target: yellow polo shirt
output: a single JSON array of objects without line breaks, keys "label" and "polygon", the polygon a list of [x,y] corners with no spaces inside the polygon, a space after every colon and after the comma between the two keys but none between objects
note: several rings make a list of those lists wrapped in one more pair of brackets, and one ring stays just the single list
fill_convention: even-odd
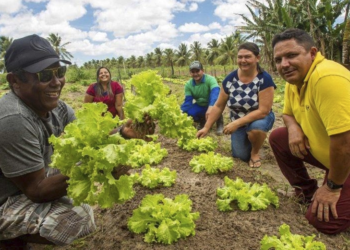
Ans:
[{"label": "yellow polo shirt", "polygon": [[333,61],[326,59],[318,52],[313,63],[310,68],[299,94],[296,86],[288,83],[286,83],[285,89],[285,94],[283,114],[293,116],[296,120],[309,140],[312,155],[321,163],[328,168],[330,167],[330,140],[329,136],[345,132],[350,130],[350,71],[341,65]]}]

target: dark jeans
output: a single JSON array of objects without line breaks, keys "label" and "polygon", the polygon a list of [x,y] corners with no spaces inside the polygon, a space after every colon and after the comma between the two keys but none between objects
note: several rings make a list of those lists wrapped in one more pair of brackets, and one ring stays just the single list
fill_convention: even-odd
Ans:
[{"label": "dark jeans", "polygon": [[[303,198],[306,202],[310,202],[313,195],[317,189],[317,179],[311,179],[304,164],[304,162],[308,163],[321,169],[325,170],[325,180],[327,179],[328,169],[313,157],[310,152],[302,159],[293,156],[289,148],[288,141],[288,133],[287,128],[284,127],[273,130],[269,137],[269,141],[279,167],[282,173],[293,187],[295,188],[296,195]],[[335,234],[347,230],[350,226],[350,177],[348,177],[341,192],[341,194],[336,207],[338,215],[338,219],[336,219],[330,214],[329,222],[322,221],[318,221],[316,216],[311,213],[312,202],[307,211],[306,217],[310,224],[314,226],[320,232],[328,234]]]}]

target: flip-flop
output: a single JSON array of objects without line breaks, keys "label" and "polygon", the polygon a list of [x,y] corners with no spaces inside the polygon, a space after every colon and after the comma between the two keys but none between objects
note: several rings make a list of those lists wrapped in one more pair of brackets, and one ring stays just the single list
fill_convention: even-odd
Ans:
[{"label": "flip-flop", "polygon": [[[249,167],[253,168],[257,168],[261,167],[261,159],[259,159],[255,161],[251,159],[249,161]],[[256,166],[257,165],[254,165],[258,163],[260,163],[260,165]]]}]

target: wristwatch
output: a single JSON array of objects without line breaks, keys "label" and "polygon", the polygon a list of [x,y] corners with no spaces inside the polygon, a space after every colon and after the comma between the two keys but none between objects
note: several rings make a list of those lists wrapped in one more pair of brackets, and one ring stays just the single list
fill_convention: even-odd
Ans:
[{"label": "wristwatch", "polygon": [[334,183],[332,180],[328,179],[327,180],[327,186],[331,189],[333,190],[343,188],[343,185],[339,185]]}]

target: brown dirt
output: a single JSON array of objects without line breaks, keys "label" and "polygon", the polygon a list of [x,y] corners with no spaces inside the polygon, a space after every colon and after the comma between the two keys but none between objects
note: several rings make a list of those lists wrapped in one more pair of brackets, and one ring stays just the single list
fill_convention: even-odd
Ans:
[{"label": "brown dirt", "polygon": [[[163,249],[172,250],[184,249],[195,250],[210,250],[214,249],[223,250],[256,250],[260,248],[260,242],[264,235],[278,235],[278,227],[284,223],[289,225],[292,233],[306,235],[316,234],[316,240],[323,242],[329,250],[343,250],[350,249],[350,233],[346,232],[335,236],[331,236],[319,233],[308,223],[304,216],[307,207],[298,204],[295,200],[279,193],[280,205],[277,209],[271,206],[265,210],[256,212],[235,210],[231,212],[219,212],[216,206],[216,189],[223,186],[223,180],[226,175],[232,179],[239,177],[248,182],[267,183],[274,190],[280,189],[287,192],[292,190],[278,169],[270,148],[266,141],[261,151],[263,166],[259,169],[250,169],[246,163],[234,158],[234,168],[231,172],[214,175],[208,175],[204,173],[197,174],[190,171],[189,161],[199,152],[187,152],[180,149],[176,144],[176,140],[160,137],[161,146],[168,150],[168,156],[157,167],[167,167],[177,171],[177,180],[175,186],[168,188],[159,188],[151,190],[135,185],[136,194],[133,199],[121,205],[117,205],[109,209],[94,208],[97,229],[95,233],[67,247],[55,247],[32,245],[34,250],[39,249],[55,249],[59,250],[68,249],[126,249],[159,250]],[[145,195],[161,193],[170,198],[180,194],[187,194],[193,203],[193,211],[200,212],[200,217],[196,222],[196,235],[181,240],[172,245],[152,244],[145,243],[142,235],[135,234],[129,231],[127,227],[128,218],[132,215],[132,211],[136,209]],[[230,156],[230,137],[226,135],[217,137],[212,132],[211,136],[217,138],[220,146],[216,151],[226,156]],[[310,166],[310,174],[321,181],[323,177],[322,173]],[[277,116],[275,127],[282,126],[281,117]]]},{"label": "brown dirt", "polygon": [[[176,170],[178,175],[176,183],[173,187],[150,190],[139,186],[135,186],[136,195],[133,199],[121,205],[117,205],[109,209],[94,208],[97,230],[94,234],[83,239],[68,247],[54,247],[54,249],[155,249],[189,249],[193,250],[230,249],[237,250],[241,249],[254,250],[259,249],[260,241],[265,234],[272,235],[277,235],[279,226],[283,223],[289,224],[292,233],[305,235],[316,234],[318,240],[326,244],[327,249],[348,249],[349,232],[334,236],[330,236],[319,233],[309,224],[304,217],[305,207],[300,205],[290,198],[279,194],[280,202],[280,208],[269,207],[267,210],[254,212],[245,212],[238,210],[231,212],[219,212],[216,206],[216,189],[223,186],[223,179],[226,175],[232,179],[239,177],[248,182],[267,183],[274,189],[280,189],[288,191],[288,186],[281,176],[272,157],[268,145],[264,145],[261,155],[265,155],[262,169],[250,169],[247,164],[239,160],[234,159],[234,169],[226,174],[210,175],[204,173],[196,174],[190,171],[189,162],[196,153],[183,151],[176,146],[176,141],[162,137],[160,140],[163,147],[167,149],[169,154],[158,167],[168,167],[172,170]],[[132,215],[132,211],[137,208],[145,194],[155,194],[160,192],[171,199],[178,194],[187,194],[193,202],[193,211],[200,212],[200,217],[196,222],[196,235],[179,241],[172,245],[150,244],[143,242],[143,235],[138,235],[129,231],[127,227],[127,220]],[[228,151],[220,148],[216,151],[229,157]],[[229,141],[229,136],[221,136],[219,141]],[[37,245],[33,245],[34,249],[44,249]]]}]

